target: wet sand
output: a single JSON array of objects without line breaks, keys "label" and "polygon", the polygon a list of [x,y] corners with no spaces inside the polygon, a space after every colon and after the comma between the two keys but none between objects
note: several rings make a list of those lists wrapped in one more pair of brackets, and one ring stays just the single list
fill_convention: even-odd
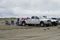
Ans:
[{"label": "wet sand", "polygon": [[[60,40],[60,28],[57,27],[60,27],[60,26],[55,26],[55,27],[37,27],[36,25],[34,28],[33,26],[25,26],[26,27],[18,26],[17,28],[13,26],[10,27],[10,26],[0,26],[0,28],[1,30],[0,30],[0,40]],[[8,30],[10,28],[10,30]],[[1,28],[2,28],[2,29]],[[5,29],[4,29],[5,28]],[[12,29],[11,28],[12,28]],[[7,30],[6,30],[7,29]]]}]

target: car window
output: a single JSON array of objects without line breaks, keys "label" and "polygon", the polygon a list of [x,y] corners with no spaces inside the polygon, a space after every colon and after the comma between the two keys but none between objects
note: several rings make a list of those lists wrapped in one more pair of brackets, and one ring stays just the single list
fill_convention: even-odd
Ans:
[{"label": "car window", "polygon": [[34,16],[30,17],[33,19],[34,19]]},{"label": "car window", "polygon": [[38,19],[40,18],[36,16],[36,19]]}]

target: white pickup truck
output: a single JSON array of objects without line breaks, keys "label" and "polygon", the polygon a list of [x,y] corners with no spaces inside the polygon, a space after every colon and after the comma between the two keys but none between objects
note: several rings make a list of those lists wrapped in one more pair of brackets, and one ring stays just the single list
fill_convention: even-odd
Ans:
[{"label": "white pickup truck", "polygon": [[42,27],[51,25],[51,21],[52,20],[48,19],[43,18],[45,19],[41,18],[40,18],[36,16],[32,16],[31,18],[28,18],[21,21],[21,25],[23,26],[28,25],[33,25],[31,24],[35,25],[39,25],[42,26]]}]

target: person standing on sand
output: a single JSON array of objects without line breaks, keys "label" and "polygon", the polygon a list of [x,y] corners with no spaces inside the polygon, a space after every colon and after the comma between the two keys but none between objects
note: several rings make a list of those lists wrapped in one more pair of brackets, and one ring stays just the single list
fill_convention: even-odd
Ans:
[{"label": "person standing on sand", "polygon": [[11,24],[14,25],[14,20],[11,20]]},{"label": "person standing on sand", "polygon": [[16,22],[16,25],[19,26],[19,17]]}]

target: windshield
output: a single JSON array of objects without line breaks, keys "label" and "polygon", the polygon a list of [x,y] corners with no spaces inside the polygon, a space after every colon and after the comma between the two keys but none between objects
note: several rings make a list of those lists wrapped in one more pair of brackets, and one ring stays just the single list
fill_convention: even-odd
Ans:
[{"label": "windshield", "polygon": [[41,17],[38,18],[43,19],[47,19],[47,18],[39,16]]}]

